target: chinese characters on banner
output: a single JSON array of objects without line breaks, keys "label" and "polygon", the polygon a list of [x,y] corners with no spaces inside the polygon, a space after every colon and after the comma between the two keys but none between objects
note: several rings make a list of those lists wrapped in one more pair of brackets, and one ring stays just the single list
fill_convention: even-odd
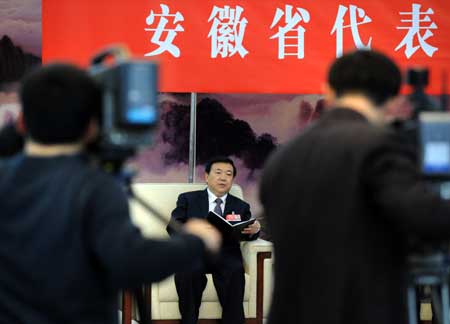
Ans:
[{"label": "chinese characters on banner", "polygon": [[[395,49],[396,51],[405,46],[404,54],[409,59],[420,47],[428,56],[432,57],[434,53],[438,48],[433,46],[426,42],[427,39],[433,36],[432,29],[438,29],[437,25],[429,17],[435,13],[431,7],[425,11],[421,11],[421,5],[414,3],[412,6],[412,12],[400,12],[400,15],[412,16],[408,19],[401,19],[401,22],[410,26],[401,26],[396,29],[406,29],[407,33],[399,45]],[[417,42],[415,42],[415,35],[417,38]],[[417,43],[417,47],[413,45]]]},{"label": "chinese characters on banner", "polygon": [[[208,21],[213,20],[208,36],[211,40],[211,58],[216,58],[218,53],[223,58],[232,56],[237,53],[242,57],[249,53],[243,46],[246,26],[248,22],[245,17],[241,17],[244,9],[238,5],[234,9],[227,5],[222,8],[214,6]],[[306,24],[310,19],[310,13],[305,9],[286,5],[284,10],[277,7],[273,22],[269,28],[273,28],[285,15],[285,26],[278,28],[278,32],[271,38],[278,38],[278,58],[283,59],[288,55],[295,55],[300,59],[304,59],[304,40],[305,28],[300,25],[303,20]],[[420,47],[430,58],[438,48],[430,45],[425,41],[433,35],[431,29],[438,29],[436,25],[429,17],[434,14],[433,8],[429,8],[425,11],[421,11],[421,5],[413,3],[411,12],[400,12],[399,15],[411,15],[411,19],[401,19],[400,21],[410,25],[396,28],[399,29],[407,29],[407,34],[395,49],[396,51],[405,46],[404,54],[409,59]],[[173,42],[177,32],[184,32],[183,26],[177,23],[184,20],[183,15],[178,11],[171,15],[169,7],[161,3],[161,14],[155,14],[152,9],[145,22],[149,25],[153,25],[156,17],[160,18],[156,28],[144,28],[153,33],[151,43],[158,45],[157,49],[144,55],[149,56],[159,55],[166,50],[175,57],[180,57],[180,50]],[[354,5],[345,6],[339,5],[338,12],[331,34],[336,34],[336,56],[341,56],[343,52],[343,32],[345,28],[350,28],[351,33],[355,47],[361,49],[371,49],[372,36],[365,45],[359,35],[359,25],[371,23],[372,19],[366,14],[364,10]],[[173,29],[165,28],[170,17],[176,25]],[[294,47],[294,53],[285,53],[286,47]],[[348,11],[349,24],[345,25],[345,17]],[[414,36],[417,36],[417,46],[414,46]],[[294,39],[293,44],[286,44],[290,39]],[[292,14],[293,9],[298,12]],[[165,33],[165,40],[161,39]]]},{"label": "chinese characters on banner", "polygon": [[[161,1],[137,0],[131,8],[121,1],[107,2],[103,0],[91,4],[88,0],[81,0],[70,4],[47,0],[43,0],[43,57],[45,61],[64,57],[83,64],[101,48],[112,43],[122,42],[128,45],[136,58],[158,60],[161,64],[161,91],[196,92],[310,93],[320,93],[322,81],[329,63],[336,57],[353,48],[381,50],[395,59],[403,67],[417,65],[430,66],[433,92],[439,91],[439,76],[450,67],[450,41],[446,34],[450,27],[450,4],[438,0],[430,1],[407,1],[393,0],[389,3],[378,4],[361,0],[348,5],[339,0],[317,1],[310,0],[296,1],[266,1],[262,4],[251,1],[196,1],[196,5],[174,0]],[[81,21],[73,17],[84,17]]]}]

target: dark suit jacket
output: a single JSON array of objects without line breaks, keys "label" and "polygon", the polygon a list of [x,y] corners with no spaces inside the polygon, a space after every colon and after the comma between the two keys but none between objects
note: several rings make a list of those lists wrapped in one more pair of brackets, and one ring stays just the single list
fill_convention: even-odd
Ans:
[{"label": "dark suit jacket", "polygon": [[261,185],[260,196],[268,222],[268,229],[273,236],[276,259],[275,266],[275,286],[269,323],[310,323],[401,324],[406,322],[405,295],[405,262],[408,252],[407,239],[411,233],[426,238],[450,238],[450,205],[420,185],[413,154],[388,129],[370,125],[363,116],[349,109],[335,109],[328,112],[314,125],[274,154],[266,166]]},{"label": "dark suit jacket", "polygon": [[63,155],[51,157],[37,157],[20,154],[0,163],[0,323],[59,324],[63,323],[102,324],[118,324],[117,308],[119,289],[138,288],[144,283],[158,282],[177,271],[192,271],[203,266],[205,246],[197,236],[185,235],[169,240],[152,240],[144,238],[137,227],[132,224],[129,214],[128,201],[121,184],[110,175],[90,167],[85,158],[77,155]]},{"label": "dark suit jacket", "polygon": [[[174,221],[184,223],[190,218],[200,218],[205,219],[209,211],[209,203],[207,189],[204,190],[188,192],[179,195],[176,208],[173,211],[171,217],[171,222]],[[251,218],[250,208],[249,204],[238,198],[228,193],[225,204],[224,215],[230,214],[234,212],[241,215],[241,220],[247,220]],[[224,238],[223,245],[223,251],[238,251],[240,255],[240,246],[238,241]],[[251,236],[247,235],[242,238],[245,240],[252,240],[258,238],[258,233]],[[169,228],[168,229],[169,234],[172,234]]]}]

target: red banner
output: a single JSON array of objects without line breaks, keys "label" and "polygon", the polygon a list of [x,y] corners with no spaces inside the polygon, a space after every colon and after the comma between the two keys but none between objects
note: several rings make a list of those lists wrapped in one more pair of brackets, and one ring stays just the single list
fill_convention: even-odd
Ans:
[{"label": "red banner", "polygon": [[91,57],[101,49],[115,43],[126,44],[136,58],[160,61],[160,90],[166,92],[261,93],[320,93],[328,65],[337,56],[349,49],[366,47],[381,50],[393,58],[404,68],[417,65],[429,67],[431,73],[429,91],[433,93],[441,93],[441,80],[450,67],[450,1],[435,0],[409,1],[399,0],[383,1],[355,0],[350,2],[339,0],[268,1],[240,0],[183,1],[177,0],[156,1],[144,0],[122,1],[112,0],[80,0],[72,1],[42,0],[43,50],[43,62],[58,60],[70,61],[87,66]]}]

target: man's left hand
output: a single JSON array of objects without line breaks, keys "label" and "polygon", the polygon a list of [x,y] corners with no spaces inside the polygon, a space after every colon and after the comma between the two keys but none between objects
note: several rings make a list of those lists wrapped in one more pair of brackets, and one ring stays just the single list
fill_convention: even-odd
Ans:
[{"label": "man's left hand", "polygon": [[252,235],[257,233],[259,232],[261,227],[260,223],[256,220],[253,224],[251,224],[242,230],[244,231],[240,232],[243,234],[248,234]]}]

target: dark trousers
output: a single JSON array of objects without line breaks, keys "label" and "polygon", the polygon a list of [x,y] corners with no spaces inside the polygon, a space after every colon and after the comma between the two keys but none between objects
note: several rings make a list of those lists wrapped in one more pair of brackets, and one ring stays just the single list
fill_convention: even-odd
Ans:
[{"label": "dark trousers", "polygon": [[181,324],[196,324],[198,320],[199,311],[202,295],[207,283],[206,273],[211,273],[213,278],[213,282],[217,292],[220,303],[222,307],[222,324],[244,324],[243,300],[245,284],[244,270],[240,250],[238,254],[229,254],[221,258],[219,262],[205,271],[179,273],[175,274],[175,283],[179,299],[179,308],[182,318]]}]

